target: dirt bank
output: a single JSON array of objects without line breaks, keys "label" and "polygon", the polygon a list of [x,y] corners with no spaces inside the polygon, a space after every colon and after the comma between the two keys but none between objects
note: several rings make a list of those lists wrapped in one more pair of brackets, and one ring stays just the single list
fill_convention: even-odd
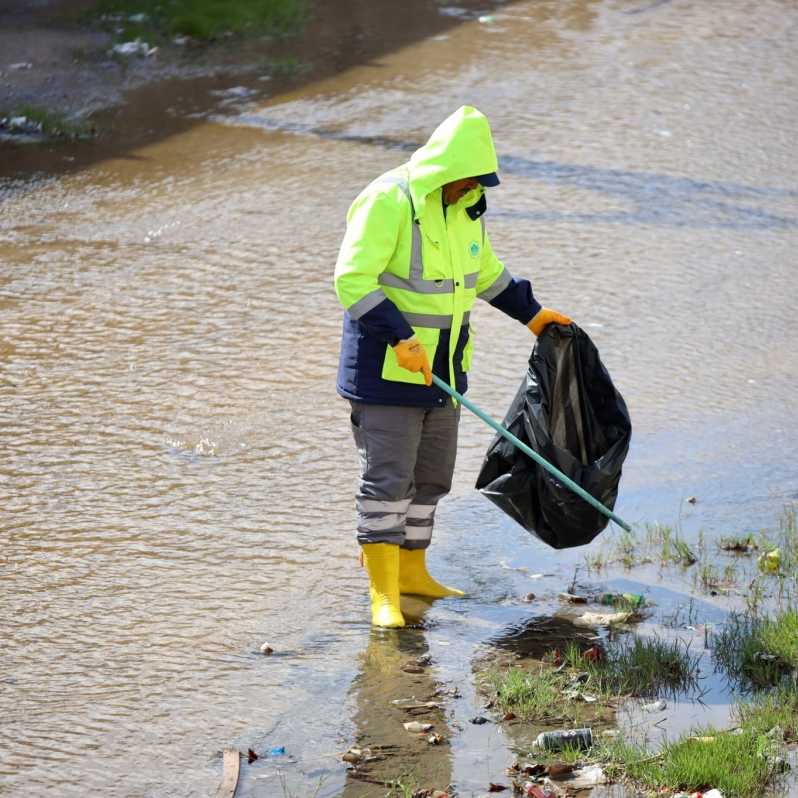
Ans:
[{"label": "dirt bank", "polygon": [[158,58],[114,59],[111,55],[112,37],[110,33],[92,27],[83,16],[93,3],[83,0],[39,0],[33,3],[12,0],[0,7],[0,110],[7,112],[28,105],[44,108],[70,116],[86,116],[97,110],[120,102],[126,90],[158,77],[175,56],[166,52]]},{"label": "dirt bank", "polygon": [[86,0],[40,0],[34,4],[13,0],[0,8],[0,118],[28,105],[61,115],[71,120],[87,122],[93,132],[92,141],[31,143],[30,137],[11,134],[0,140],[0,176],[22,177],[33,172],[59,172],[123,153],[136,146],[186,129],[211,112],[223,111],[231,89],[245,93],[249,99],[266,98],[365,63],[379,69],[379,58],[388,52],[446,30],[489,11],[502,3],[467,0],[453,9],[428,0],[414,0],[401,4],[374,4],[361,0],[343,0],[334,4],[314,3],[301,34],[282,38],[225,36],[211,43],[160,41],[152,54],[121,57],[112,53],[113,37],[92,23],[85,12],[95,4]]}]

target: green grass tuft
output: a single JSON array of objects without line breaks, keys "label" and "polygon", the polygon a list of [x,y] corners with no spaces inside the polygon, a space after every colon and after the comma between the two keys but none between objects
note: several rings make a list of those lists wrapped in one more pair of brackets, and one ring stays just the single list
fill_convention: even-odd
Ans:
[{"label": "green grass tuft", "polygon": [[713,657],[718,665],[733,679],[744,687],[760,688],[779,684],[798,670],[798,611],[791,609],[774,618],[758,618],[745,614],[732,613],[723,629],[713,637]]},{"label": "green grass tuft", "polygon": [[[140,38],[151,41],[154,35],[163,37],[185,35],[207,41],[215,39],[224,34],[265,34],[282,36],[296,33],[306,21],[309,6],[307,0],[99,0],[91,13],[94,17],[103,18],[122,31],[117,34],[120,39],[129,40]],[[143,21],[129,19],[140,14],[147,15]]]},{"label": "green grass tuft", "polygon": [[551,668],[541,665],[538,670],[532,671],[519,668],[510,668],[502,672],[492,672],[488,674],[488,682],[495,690],[497,701],[502,709],[513,712],[524,719],[540,719],[571,718],[575,714],[568,711],[567,703],[563,699],[562,693],[566,685],[566,679],[563,675],[555,673]]},{"label": "green grass tuft", "polygon": [[739,734],[722,733],[711,727],[695,729],[689,737],[706,737],[707,741],[686,737],[663,747],[657,758],[626,762],[626,772],[631,778],[652,787],[666,785],[672,789],[690,792],[717,788],[728,798],[746,798],[761,794],[762,785],[766,784],[772,775],[772,767],[766,757],[759,755],[761,747],[759,736],[753,730],[745,729]]}]

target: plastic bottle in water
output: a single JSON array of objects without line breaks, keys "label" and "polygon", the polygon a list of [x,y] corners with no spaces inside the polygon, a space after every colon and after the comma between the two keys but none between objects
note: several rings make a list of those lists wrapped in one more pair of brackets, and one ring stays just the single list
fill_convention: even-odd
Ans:
[{"label": "plastic bottle in water", "polygon": [[593,741],[592,729],[588,728],[575,729],[546,732],[539,734],[534,743],[534,747],[550,751],[557,751],[567,748],[571,748],[581,750],[586,750],[592,747]]}]

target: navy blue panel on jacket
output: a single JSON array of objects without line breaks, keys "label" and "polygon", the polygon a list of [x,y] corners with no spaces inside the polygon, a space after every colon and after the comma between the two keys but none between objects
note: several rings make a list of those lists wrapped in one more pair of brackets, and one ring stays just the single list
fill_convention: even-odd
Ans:
[{"label": "navy blue panel on jacket", "polygon": [[[387,299],[356,320],[345,312],[337,385],[338,393],[345,398],[366,403],[430,407],[441,406],[448,400],[447,395],[437,387],[384,380],[381,375],[387,345],[392,345],[413,335],[413,330],[393,303]],[[513,278],[511,283],[489,303],[525,325],[541,308],[534,298],[529,280]],[[453,360],[456,390],[464,395],[468,387],[467,376],[462,370],[462,354],[468,339],[469,327],[465,324],[461,329]],[[450,330],[441,330],[432,368],[433,372],[443,380],[449,382],[448,357]]]},{"label": "navy blue panel on jacket", "polygon": [[528,280],[513,277],[511,282],[504,290],[491,300],[490,304],[523,324],[527,324],[537,313],[541,309],[541,305],[534,298],[531,285]]}]

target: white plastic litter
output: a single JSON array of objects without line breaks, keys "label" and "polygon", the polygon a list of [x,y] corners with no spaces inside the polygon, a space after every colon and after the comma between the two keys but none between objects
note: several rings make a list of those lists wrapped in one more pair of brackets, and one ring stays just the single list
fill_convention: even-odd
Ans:
[{"label": "white plastic litter", "polygon": [[138,38],[135,40],[117,44],[112,47],[112,53],[118,55],[128,57],[136,55],[146,57],[155,53],[158,48],[152,47],[147,43]]},{"label": "white plastic litter", "polygon": [[634,613],[626,612],[604,613],[590,612],[586,612],[574,619],[574,623],[578,625],[591,627],[602,626],[608,626],[616,624],[620,624],[628,622],[632,617]]},{"label": "white plastic litter", "polygon": [[570,789],[585,789],[607,783],[607,776],[599,765],[590,765],[579,769],[575,769],[572,774],[565,784]]},{"label": "white plastic litter", "polygon": [[411,733],[425,733],[431,731],[434,725],[427,723],[423,723],[416,721],[410,721],[403,724],[405,730]]}]

